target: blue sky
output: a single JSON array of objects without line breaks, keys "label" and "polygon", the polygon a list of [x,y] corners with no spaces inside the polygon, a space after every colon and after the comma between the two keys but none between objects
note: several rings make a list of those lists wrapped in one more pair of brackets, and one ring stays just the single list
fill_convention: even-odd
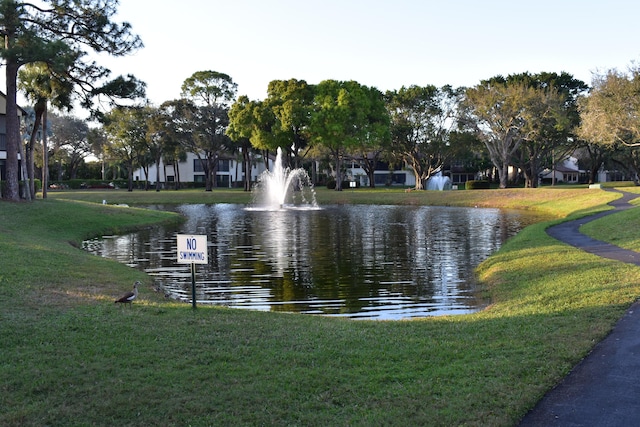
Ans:
[{"label": "blue sky", "polygon": [[623,70],[640,58],[640,2],[629,0],[541,0],[530,2],[506,0],[225,0],[122,0],[116,20],[130,22],[146,47],[129,57],[99,60],[116,74],[131,73],[148,83],[147,95],[155,105],[179,97],[181,83],[195,71],[212,70],[229,74],[238,85],[238,95],[247,95],[252,99],[264,99],[270,80],[295,78],[316,84],[325,79],[352,80],[385,91],[411,85],[433,85],[473,86],[483,79],[520,72],[568,72],[590,84],[593,72],[615,68]]}]

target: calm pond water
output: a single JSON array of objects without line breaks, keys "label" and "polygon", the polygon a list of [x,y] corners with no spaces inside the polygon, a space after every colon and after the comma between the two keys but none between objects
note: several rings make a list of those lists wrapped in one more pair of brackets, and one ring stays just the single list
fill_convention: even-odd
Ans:
[{"label": "calm pond water", "polygon": [[178,211],[186,217],[186,222],[176,229],[158,227],[123,236],[109,236],[85,242],[85,249],[97,255],[112,258],[149,273],[170,297],[191,302],[191,282],[190,265],[176,263],[176,234],[207,234],[209,265],[196,265],[197,304],[214,304],[240,308],[374,319],[394,319],[474,312],[487,305],[476,290],[474,269],[506,240],[539,218],[523,212],[468,208],[353,205],[347,206],[324,206],[318,210],[292,210],[266,211],[247,209],[244,205],[218,204],[214,205],[185,205],[173,208],[158,206],[152,208]]}]

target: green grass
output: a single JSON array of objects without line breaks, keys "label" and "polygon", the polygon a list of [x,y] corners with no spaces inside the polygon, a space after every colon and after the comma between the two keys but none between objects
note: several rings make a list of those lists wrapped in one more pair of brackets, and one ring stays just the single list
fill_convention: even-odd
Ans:
[{"label": "green grass", "polygon": [[[621,247],[635,251],[640,251],[640,227],[634,225],[640,224],[640,209],[629,209],[610,217],[593,221],[586,224],[581,227],[581,231],[597,239],[611,243]],[[625,191],[636,193],[640,196],[640,188],[633,189],[625,187]],[[640,202],[640,198],[631,202],[637,206]]]},{"label": "green grass", "polygon": [[[86,192],[67,192],[28,204],[0,203],[0,251],[3,255],[0,291],[0,425],[14,426],[69,425],[307,425],[311,426],[374,425],[513,425],[601,339],[640,293],[640,269],[590,255],[553,240],[544,233],[545,222],[527,228],[481,265],[477,271],[493,304],[481,313],[406,321],[366,321],[202,307],[194,311],[189,305],[169,302],[153,290],[148,276],[113,261],[94,257],[76,248],[78,242],[90,236],[138,227],[158,221],[176,221],[171,214],[64,200],[62,196],[101,202],[105,194]],[[345,203],[432,203],[478,206],[523,207],[560,218],[570,213],[580,215],[601,210],[615,195],[599,191],[579,189],[541,189],[444,192],[361,191],[319,192],[319,199]],[[224,190],[206,194],[195,192],[130,193],[113,191],[110,203],[157,203],[206,197],[208,202],[238,200],[244,193]],[[131,307],[118,307],[111,301],[139,278],[144,281],[140,299]]]},{"label": "green grass", "polygon": [[[320,205],[335,204],[422,205],[496,207],[512,209],[527,209],[558,216],[565,216],[580,209],[581,205],[590,206],[593,200],[601,200],[604,192],[597,190],[587,190],[583,187],[549,187],[534,189],[431,191],[412,191],[408,192],[403,189],[386,188],[346,190],[339,192],[320,187],[315,189],[317,200]],[[48,193],[48,198],[55,199],[73,200],[100,203],[104,200],[109,204],[150,205],[152,204],[217,203],[251,204],[253,199],[252,193],[236,189],[217,189],[211,192],[201,190],[159,191],[148,191],[104,190],[52,191]],[[563,205],[556,203],[559,194],[562,194]],[[611,200],[618,196],[605,195]]]}]

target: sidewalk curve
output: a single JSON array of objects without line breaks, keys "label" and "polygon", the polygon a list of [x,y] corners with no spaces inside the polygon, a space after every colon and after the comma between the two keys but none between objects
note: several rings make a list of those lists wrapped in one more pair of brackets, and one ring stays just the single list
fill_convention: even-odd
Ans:
[{"label": "sidewalk curve", "polygon": [[[605,339],[596,345],[589,355],[580,362],[561,383],[545,395],[531,411],[524,416],[519,425],[523,427],[528,426],[635,426],[640,425],[640,303],[634,303]],[[579,219],[558,224],[547,229],[549,235],[568,244],[600,256],[640,266],[640,253],[624,249],[583,235],[578,231],[581,225],[610,214],[633,207],[629,201],[640,196],[632,193],[621,192],[623,197],[610,203],[615,209]]]}]

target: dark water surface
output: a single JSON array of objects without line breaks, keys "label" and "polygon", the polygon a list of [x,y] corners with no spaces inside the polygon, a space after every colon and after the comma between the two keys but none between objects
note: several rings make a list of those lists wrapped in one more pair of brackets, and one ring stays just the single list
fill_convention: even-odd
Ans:
[{"label": "dark water surface", "polygon": [[191,266],[176,263],[176,234],[207,234],[209,265],[196,265],[197,303],[224,305],[229,307],[377,319],[394,319],[474,312],[486,305],[476,290],[474,269],[501,246],[504,241],[540,218],[523,212],[494,209],[358,205],[340,206],[324,206],[318,210],[301,209],[272,211],[251,210],[242,205],[219,204],[215,205],[186,205],[165,209],[178,211],[186,217],[186,222],[177,229],[158,227],[122,236],[109,236],[85,242],[85,248],[94,254],[115,259],[148,272],[170,297],[191,302]]}]

